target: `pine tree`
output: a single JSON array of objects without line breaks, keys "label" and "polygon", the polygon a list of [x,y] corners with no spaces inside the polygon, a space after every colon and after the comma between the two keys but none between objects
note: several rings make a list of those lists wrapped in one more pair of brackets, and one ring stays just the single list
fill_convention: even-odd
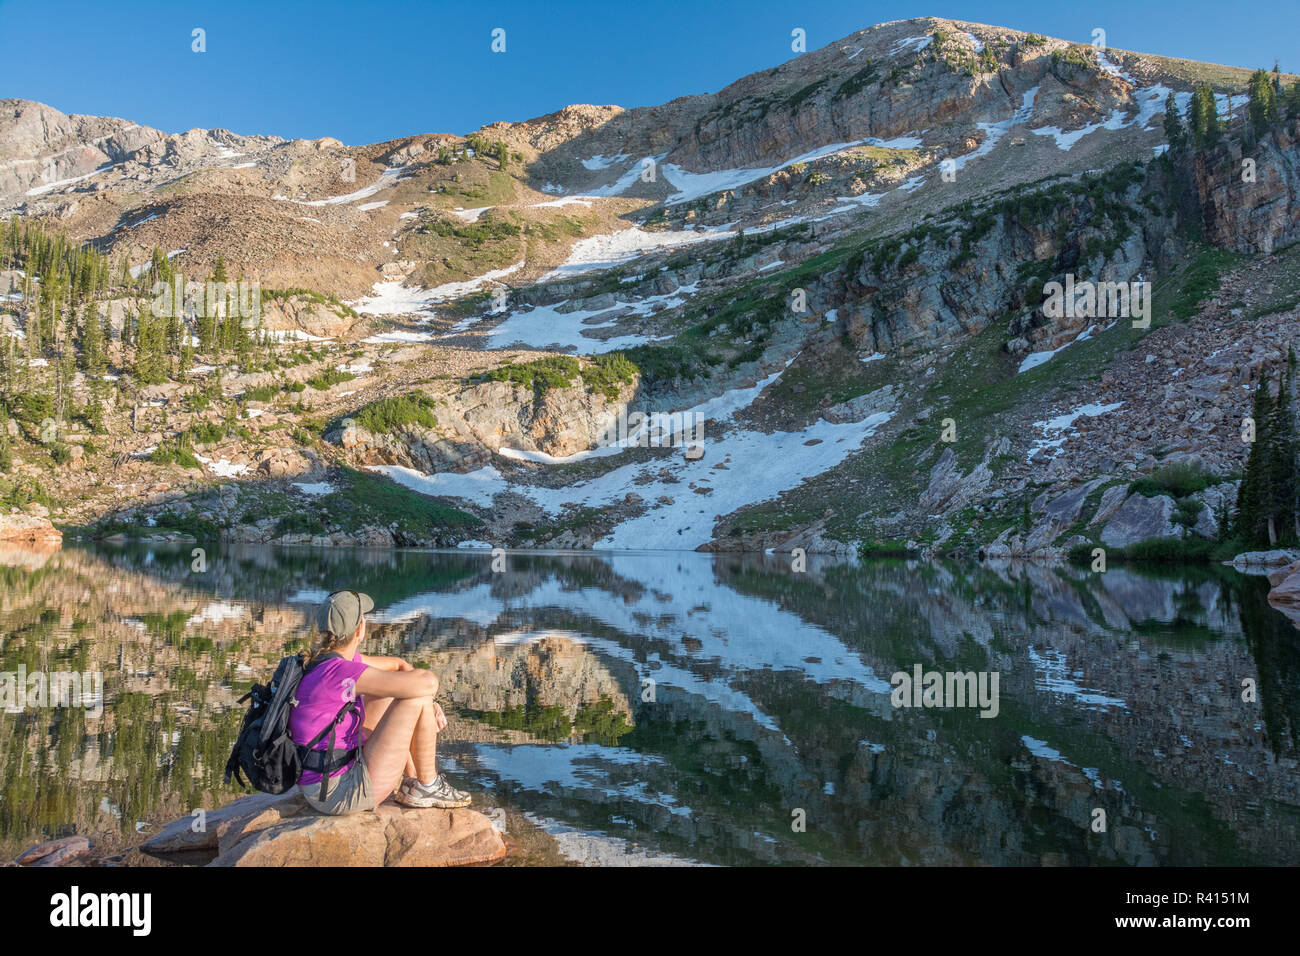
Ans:
[{"label": "pine tree", "polygon": [[1295,499],[1295,442],[1294,419],[1291,402],[1289,372],[1285,370],[1279,374],[1278,395],[1273,405],[1269,429],[1267,476],[1268,482],[1263,499],[1265,503],[1264,516],[1269,544],[1290,543],[1294,536],[1295,517],[1293,511]]},{"label": "pine tree", "polygon": [[1217,105],[1213,91],[1209,84],[1202,82],[1195,85],[1188,107],[1187,123],[1193,144],[1197,149],[1218,144],[1221,128],[1217,113]]},{"label": "pine tree", "polygon": [[80,338],[80,356],[82,369],[88,373],[102,375],[106,361],[103,328],[100,321],[97,308],[92,304],[84,309]]},{"label": "pine tree", "polygon": [[1185,146],[1187,139],[1187,131],[1177,105],[1176,94],[1171,91],[1166,99],[1164,124],[1166,136],[1170,149],[1176,151]]},{"label": "pine tree", "polygon": [[1202,100],[1203,120],[1202,124],[1206,147],[1212,147],[1217,146],[1221,138],[1222,126],[1217,110],[1217,101],[1212,89],[1208,84],[1203,84],[1203,95]]},{"label": "pine tree", "polygon": [[1267,131],[1269,124],[1277,117],[1277,110],[1274,86],[1270,81],[1269,74],[1261,68],[1252,73],[1248,82],[1249,101],[1247,114],[1252,128],[1256,136],[1262,135]]},{"label": "pine tree", "polygon": [[1254,441],[1251,445],[1243,478],[1238,492],[1236,517],[1233,527],[1234,536],[1241,540],[1246,547],[1253,547],[1260,539],[1266,464],[1268,457],[1266,445],[1266,430],[1271,411],[1271,400],[1266,382],[1262,381],[1256,386],[1251,417],[1255,427]]},{"label": "pine tree", "polygon": [[3,406],[0,406],[0,472],[9,473],[13,465],[13,459],[8,432],[8,417]]},{"label": "pine tree", "polygon": [[149,308],[141,309],[136,321],[135,348],[135,359],[132,371],[133,377],[138,385],[160,384],[167,381],[168,363],[165,347],[165,327],[160,319],[152,315]]},{"label": "pine tree", "polygon": [[1255,440],[1249,454],[1245,472],[1238,494],[1237,517],[1233,527],[1234,535],[1247,547],[1271,547],[1296,541],[1300,522],[1300,472],[1297,467],[1296,426],[1293,408],[1296,384],[1294,360],[1290,355],[1286,367],[1279,373],[1276,398],[1272,395],[1268,378],[1263,379],[1257,388],[1252,415],[1256,424]]}]

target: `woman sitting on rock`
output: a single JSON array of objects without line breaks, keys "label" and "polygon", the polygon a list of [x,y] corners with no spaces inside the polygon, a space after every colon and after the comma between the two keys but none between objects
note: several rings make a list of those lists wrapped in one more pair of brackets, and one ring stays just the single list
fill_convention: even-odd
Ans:
[{"label": "woman sitting on rock", "polygon": [[470,795],[452,787],[436,769],[436,734],[448,724],[442,708],[434,700],[439,684],[435,675],[395,657],[371,657],[358,653],[366,632],[365,613],[374,609],[373,599],[352,589],[332,592],[319,610],[317,626],[320,633],[307,664],[312,665],[299,684],[289,726],[291,738],[300,744],[310,741],[334,721],[344,703],[356,699],[357,709],[344,714],[333,734],[327,732],[314,751],[334,751],[356,751],[356,757],[330,774],[330,781],[322,787],[322,773],[304,768],[298,783],[300,793],[317,812],[338,815],[371,810],[396,791],[395,801],[407,807],[456,808],[470,805]]}]

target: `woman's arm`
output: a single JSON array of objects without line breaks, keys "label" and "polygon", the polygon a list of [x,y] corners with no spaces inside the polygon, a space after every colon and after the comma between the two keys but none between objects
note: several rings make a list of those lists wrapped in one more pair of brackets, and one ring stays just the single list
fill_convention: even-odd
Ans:
[{"label": "woman's arm", "polygon": [[421,669],[413,669],[404,671],[386,670],[368,666],[356,680],[355,689],[357,693],[370,696],[403,699],[435,696],[438,691],[438,679],[432,671]]},{"label": "woman's arm", "polygon": [[361,662],[369,667],[384,671],[407,671],[414,670],[412,666],[400,657],[372,656],[361,654],[359,656]]}]

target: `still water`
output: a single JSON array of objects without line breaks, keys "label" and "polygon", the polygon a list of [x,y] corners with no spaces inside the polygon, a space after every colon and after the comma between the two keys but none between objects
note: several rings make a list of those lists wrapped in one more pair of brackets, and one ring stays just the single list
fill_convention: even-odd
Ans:
[{"label": "still water", "polygon": [[[1294,864],[1300,861],[1300,631],[1265,602],[1266,583],[1215,567],[1162,573],[904,563],[812,561],[799,573],[782,557],[692,554],[511,554],[498,574],[488,552],[386,552],[230,547],[208,550],[206,571],[194,571],[189,547],[135,546],[0,556],[0,671],[102,673],[103,708],[11,707],[0,715],[0,850],[4,859],[40,839],[88,832],[104,853],[133,847],[170,819],[235,797],[219,778],[243,710],[234,701],[306,639],[313,605],[332,589],[351,586],[373,595],[377,608],[366,653],[399,655],[439,673],[450,723],[439,744],[443,766],[484,812],[504,811],[514,863],[656,864],[1123,865]],[[890,678],[924,671],[997,674],[997,709],[894,706]]]}]

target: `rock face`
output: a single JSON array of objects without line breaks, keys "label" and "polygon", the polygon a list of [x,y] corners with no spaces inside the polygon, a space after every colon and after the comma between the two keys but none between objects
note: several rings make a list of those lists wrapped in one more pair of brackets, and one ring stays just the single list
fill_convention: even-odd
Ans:
[{"label": "rock face", "polygon": [[[592,447],[614,424],[621,401],[608,402],[603,395],[589,392],[583,387],[549,389],[542,396],[534,397],[531,389],[517,388],[504,383],[488,382],[468,388],[458,396],[460,416],[469,435],[493,451],[503,447],[542,452],[561,458]],[[635,384],[623,389],[619,399],[624,403],[635,389]]]},{"label": "rock face", "polygon": [[449,471],[465,472],[484,466],[495,452],[503,448],[564,458],[593,447],[614,435],[619,415],[636,390],[636,381],[622,386],[617,398],[612,400],[598,392],[589,392],[584,386],[552,387],[539,396],[533,390],[503,382],[483,382],[445,396],[436,416],[436,428],[415,424],[400,427],[387,434],[377,434],[352,423],[326,437],[342,446],[352,461],[361,465],[402,465],[426,473]]},{"label": "rock face", "polygon": [[[1207,239],[1216,244],[1242,252],[1270,252],[1300,239],[1300,154],[1295,148],[1300,136],[1300,123],[1269,130],[1244,157],[1239,143],[1229,143],[1207,159],[1197,159],[1196,181],[1201,198]],[[1243,158],[1254,160],[1254,179],[1243,179]]]},{"label": "rock face", "polygon": [[334,308],[301,296],[293,296],[288,299],[262,300],[261,326],[270,331],[300,331],[317,337],[334,337],[347,335],[358,319],[343,313],[340,308]]},{"label": "rock face", "polygon": [[61,544],[62,534],[47,518],[24,514],[0,515],[0,541],[11,543]]},{"label": "rock face", "polygon": [[189,816],[175,822],[142,846],[148,853],[165,854],[187,851],[217,851],[217,857],[208,865],[220,867],[275,866],[455,866],[493,862],[505,857],[505,843],[489,818],[473,810],[407,809],[387,801],[374,811],[341,816],[315,814],[301,797],[293,793],[281,796],[254,794],[207,814],[199,831]]},{"label": "rock face", "polygon": [[822,411],[821,415],[825,420],[836,424],[861,421],[874,414],[893,411],[898,401],[898,395],[891,383],[869,393],[829,407]]},{"label": "rock face", "polygon": [[1134,492],[1123,502],[1103,529],[1100,536],[1102,543],[1112,547],[1125,547],[1147,539],[1175,537],[1177,533],[1171,522],[1174,506],[1173,498],[1163,495],[1149,498]]},{"label": "rock face", "polygon": [[931,470],[929,484],[917,503],[922,514],[932,514],[957,510],[981,492],[988,484],[992,475],[987,463],[988,456],[968,474],[963,474],[952,448],[947,446]]}]

